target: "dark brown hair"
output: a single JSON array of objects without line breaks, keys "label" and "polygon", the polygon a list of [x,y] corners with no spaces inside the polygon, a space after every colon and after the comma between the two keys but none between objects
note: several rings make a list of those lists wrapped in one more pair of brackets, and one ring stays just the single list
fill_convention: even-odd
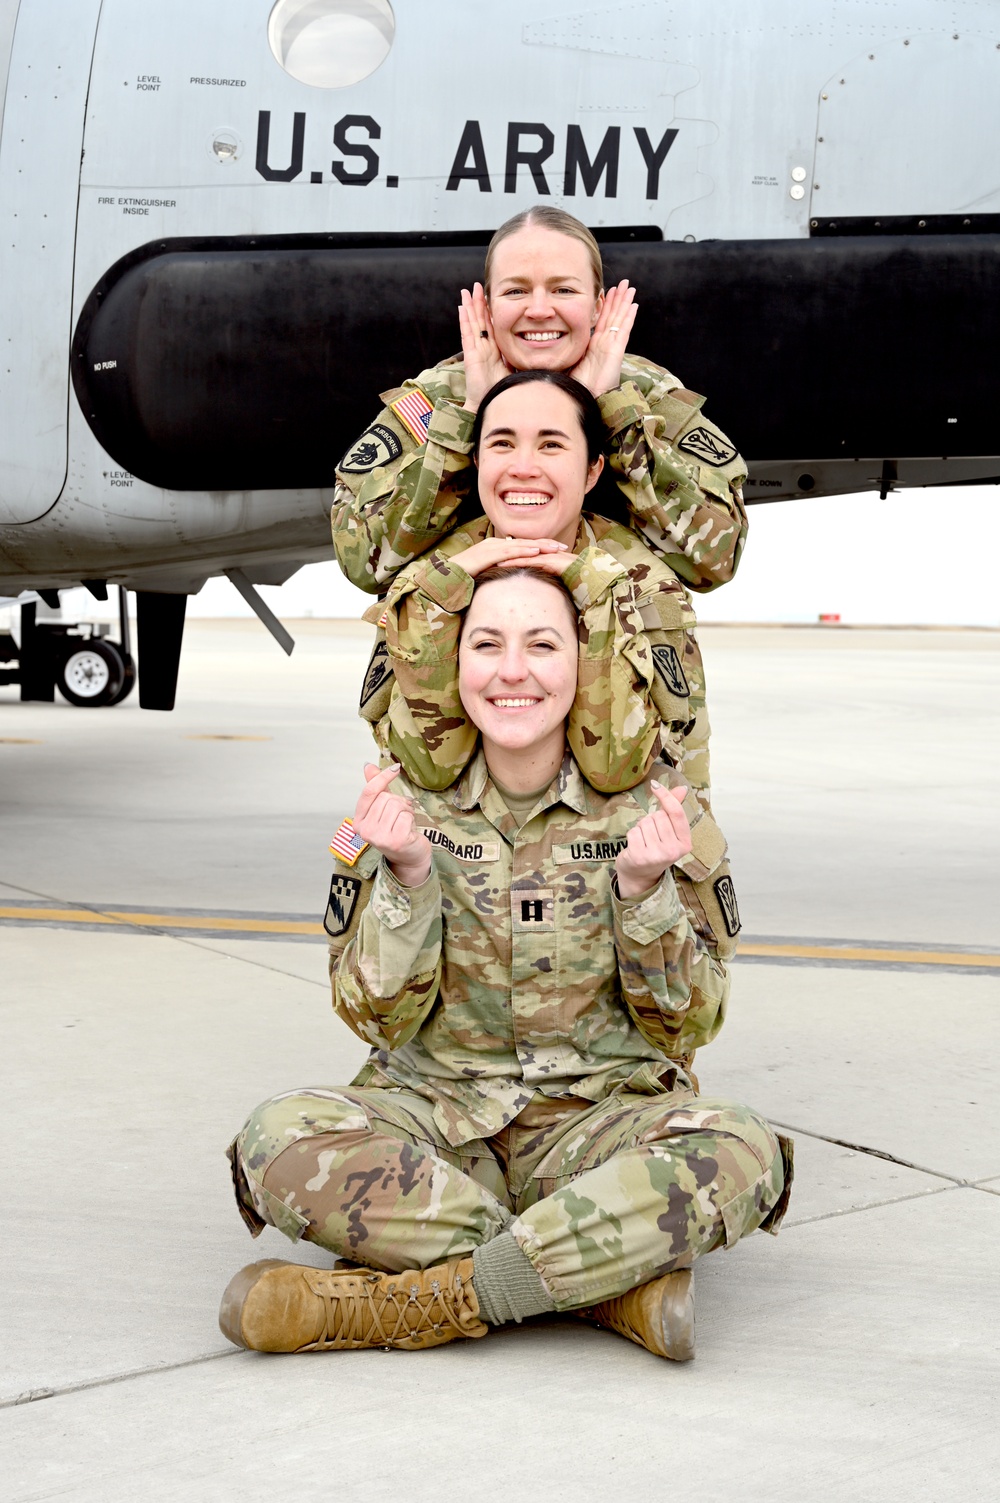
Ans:
[{"label": "dark brown hair", "polygon": [[593,464],[602,453],[607,436],[605,423],[596,400],[588,388],[564,372],[544,370],[525,370],[513,372],[496,383],[484,396],[477,411],[472,432],[473,454],[478,455],[483,431],[484,415],[490,404],[507,390],[532,383],[551,384],[566,394],[574,403],[587,448],[588,464]]},{"label": "dark brown hair", "polygon": [[[560,577],[526,564],[513,564],[509,565],[493,565],[483,571],[475,577],[475,591],[485,584],[500,581],[506,583],[515,578],[528,578],[551,586],[559,592],[567,604],[575,626],[578,624],[579,617],[577,607],[568,589]],[[466,612],[462,628],[463,634],[468,616]]]}]

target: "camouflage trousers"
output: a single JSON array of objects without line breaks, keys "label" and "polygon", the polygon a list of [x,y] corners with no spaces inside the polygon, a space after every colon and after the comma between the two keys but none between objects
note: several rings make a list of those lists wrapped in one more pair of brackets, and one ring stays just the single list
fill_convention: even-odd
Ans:
[{"label": "camouflage trousers", "polygon": [[407,1089],[349,1087],[304,1089],[273,1097],[255,1110],[230,1149],[238,1205],[254,1236],[268,1223],[294,1240],[304,1238],[348,1260],[386,1271],[420,1268],[463,1255],[509,1230],[542,1279],[559,1311],[610,1298],[722,1246],[729,1247],[761,1225],[776,1231],[790,1184],[790,1151],[757,1114],[738,1104],[699,1097],[686,1089],[652,1097],[619,1092],[597,1105],[536,1097],[513,1123],[489,1139],[451,1147],[433,1121],[431,1101]]}]

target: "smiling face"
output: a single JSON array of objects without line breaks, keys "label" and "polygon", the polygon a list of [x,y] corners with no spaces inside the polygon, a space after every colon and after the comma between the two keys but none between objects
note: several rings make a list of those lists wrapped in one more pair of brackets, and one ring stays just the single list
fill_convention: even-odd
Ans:
[{"label": "smiling face", "polygon": [[589,344],[590,333],[603,304],[603,293],[595,289],[594,272],[586,246],[575,238],[544,227],[530,224],[499,242],[494,252],[488,296],[496,341],[503,358],[512,369],[572,370],[583,357]]},{"label": "smiling face", "polygon": [[565,722],[576,692],[578,657],[577,621],[571,603],[559,586],[519,574],[507,580],[490,580],[477,588],[468,610],[459,648],[459,684],[462,704],[481,734],[488,767],[507,787],[530,790],[550,780],[561,763],[565,742]]},{"label": "smiling face", "polygon": [[501,393],[483,410],[482,433],[477,459],[480,501],[498,536],[522,538],[550,538],[573,546],[586,493],[595,485],[603,467],[603,457],[590,464],[578,409],[569,395],[545,381],[523,383]]}]

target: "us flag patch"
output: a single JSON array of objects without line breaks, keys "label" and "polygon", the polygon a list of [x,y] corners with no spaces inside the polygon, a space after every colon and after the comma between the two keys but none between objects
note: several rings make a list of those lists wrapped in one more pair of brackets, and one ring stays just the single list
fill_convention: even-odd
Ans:
[{"label": "us flag patch", "polygon": [[354,866],[361,855],[368,847],[369,843],[361,839],[355,830],[351,818],[344,818],[329,845],[330,852],[340,861],[349,866]]},{"label": "us flag patch", "polygon": [[433,412],[433,406],[421,390],[417,389],[398,398],[390,404],[391,409],[419,444],[423,444],[426,440],[430,418]]}]

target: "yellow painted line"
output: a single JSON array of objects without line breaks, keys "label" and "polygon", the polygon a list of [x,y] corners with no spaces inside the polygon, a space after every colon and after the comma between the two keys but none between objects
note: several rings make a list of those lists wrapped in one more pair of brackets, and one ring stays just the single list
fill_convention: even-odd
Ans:
[{"label": "yellow painted line", "polygon": [[736,956],[749,956],[767,958],[837,959],[870,962],[972,966],[986,968],[1000,968],[1000,955],[913,950],[899,950],[777,944],[746,943],[739,946]]},{"label": "yellow painted line", "polygon": [[182,928],[197,930],[206,929],[295,935],[300,934],[313,934],[322,935],[324,931],[320,923],[308,921],[248,919],[218,916],[203,917],[187,915],[116,913],[109,911],[109,917],[124,924],[148,927]]},{"label": "yellow painted line", "polygon": [[157,929],[213,929],[228,930],[239,929],[264,935],[323,935],[323,926],[301,918],[213,918],[207,913],[203,919],[196,914],[107,914],[122,924],[134,924]]},{"label": "yellow painted line", "polygon": [[43,922],[94,924],[156,928],[250,932],[295,935],[324,935],[324,930],[319,922],[225,917],[102,911],[15,907],[0,907],[0,919],[31,920]]},{"label": "yellow painted line", "polygon": [[0,918],[21,919],[66,923],[81,922],[114,924],[118,921],[104,914],[89,911],[22,907],[0,908]]},{"label": "yellow painted line", "polygon": [[[73,908],[11,907],[0,907],[0,919],[68,924],[98,924],[113,927],[155,928],[322,937],[325,932],[320,922],[224,916],[155,913],[130,913],[113,910],[99,911]],[[818,960],[851,960],[859,962],[934,965],[1000,969],[1000,955],[946,951],[757,943],[747,942],[738,948],[737,957]]]}]

